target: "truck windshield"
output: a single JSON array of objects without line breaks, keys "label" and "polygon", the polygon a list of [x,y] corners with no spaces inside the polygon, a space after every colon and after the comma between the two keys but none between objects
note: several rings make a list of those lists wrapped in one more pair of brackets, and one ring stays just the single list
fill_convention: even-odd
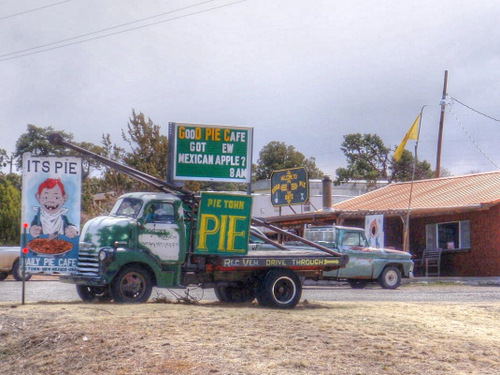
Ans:
[{"label": "truck windshield", "polygon": [[140,199],[130,198],[125,198],[118,201],[117,202],[111,211],[111,215],[120,216],[126,216],[130,217],[137,218],[141,209],[142,205],[142,201]]}]

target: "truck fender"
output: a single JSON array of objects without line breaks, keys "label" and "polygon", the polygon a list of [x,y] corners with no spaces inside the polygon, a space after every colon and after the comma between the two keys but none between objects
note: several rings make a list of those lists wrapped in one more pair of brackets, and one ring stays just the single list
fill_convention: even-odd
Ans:
[{"label": "truck fender", "polygon": [[107,284],[111,283],[111,282],[123,267],[134,264],[140,265],[141,266],[148,270],[151,275],[153,285],[157,285],[158,281],[157,275],[161,274],[162,270],[160,265],[156,259],[152,256],[144,252],[130,251],[117,251],[111,267],[107,268],[105,272],[105,279]]},{"label": "truck fender", "polygon": [[398,268],[402,275],[404,275],[404,268],[401,264],[396,262],[386,263],[382,261],[379,262],[375,261],[373,269],[373,279],[378,279],[386,267],[392,266]]}]

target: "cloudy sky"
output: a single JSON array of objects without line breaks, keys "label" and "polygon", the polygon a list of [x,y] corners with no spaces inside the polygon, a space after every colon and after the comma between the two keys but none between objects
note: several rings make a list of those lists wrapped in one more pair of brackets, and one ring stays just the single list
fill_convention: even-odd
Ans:
[{"label": "cloudy sky", "polygon": [[449,71],[448,94],[469,107],[450,99],[445,116],[442,165],[454,175],[499,169],[500,163],[499,134],[500,104],[500,2],[483,0],[356,1],[340,0],[182,0],[0,0],[0,104],[1,126],[0,147],[12,153],[16,141],[29,124],[72,132],[75,140],[100,143],[102,134],[109,133],[113,141],[119,143],[133,108],[149,117],[167,133],[167,123],[175,122],[254,127],[254,162],[261,148],[271,141],[282,141],[314,159],[324,172],[334,177],[336,169],[346,162],[340,147],[344,135],[351,133],[376,133],[392,148],[398,144],[425,104],[418,158],[428,160],[435,167],[440,108],[445,69]]}]

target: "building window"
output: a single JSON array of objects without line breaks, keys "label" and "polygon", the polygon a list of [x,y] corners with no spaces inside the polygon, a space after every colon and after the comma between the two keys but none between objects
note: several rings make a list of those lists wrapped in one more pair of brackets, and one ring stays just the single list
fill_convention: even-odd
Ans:
[{"label": "building window", "polygon": [[431,224],[426,225],[426,246],[430,249],[440,248],[444,250],[449,250],[470,249],[470,221],[461,221],[441,223]]}]

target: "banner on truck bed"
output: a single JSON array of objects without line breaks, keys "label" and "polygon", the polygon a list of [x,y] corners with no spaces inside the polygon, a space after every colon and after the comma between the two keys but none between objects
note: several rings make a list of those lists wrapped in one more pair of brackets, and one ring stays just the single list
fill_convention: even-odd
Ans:
[{"label": "banner on truck bed", "polygon": [[251,218],[251,210],[252,200],[251,196],[245,195],[210,193],[202,193],[198,213],[198,226],[197,230],[195,252],[203,254],[241,255],[247,253],[248,247]]},{"label": "banner on truck bed", "polygon": [[176,123],[169,123],[169,138],[174,140],[173,151],[173,180],[190,180],[251,183],[252,147],[253,129],[248,127],[233,127]]},{"label": "banner on truck bed", "polygon": [[26,152],[23,156],[22,216],[22,223],[27,224],[26,235],[22,234],[21,243],[22,247],[29,249],[26,258],[26,271],[30,273],[71,274],[77,271],[78,246],[80,231],[81,175],[81,159],[74,157],[39,157]]}]

